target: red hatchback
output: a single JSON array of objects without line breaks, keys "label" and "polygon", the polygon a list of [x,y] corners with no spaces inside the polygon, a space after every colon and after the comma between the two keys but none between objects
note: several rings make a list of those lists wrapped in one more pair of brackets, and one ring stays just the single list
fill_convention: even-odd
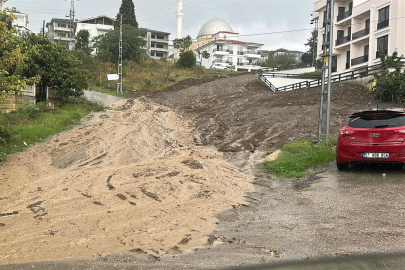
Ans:
[{"label": "red hatchback", "polygon": [[337,168],[340,170],[347,170],[350,163],[405,163],[405,113],[403,109],[381,109],[379,110],[368,110],[355,112],[351,114],[345,126],[340,132],[337,143],[336,156]]}]

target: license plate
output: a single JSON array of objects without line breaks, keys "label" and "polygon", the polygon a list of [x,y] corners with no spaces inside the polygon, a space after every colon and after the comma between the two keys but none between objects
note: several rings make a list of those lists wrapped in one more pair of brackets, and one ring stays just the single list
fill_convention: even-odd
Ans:
[{"label": "license plate", "polygon": [[385,159],[389,158],[389,153],[364,153],[362,154],[363,158],[374,158],[379,159],[377,158]]}]

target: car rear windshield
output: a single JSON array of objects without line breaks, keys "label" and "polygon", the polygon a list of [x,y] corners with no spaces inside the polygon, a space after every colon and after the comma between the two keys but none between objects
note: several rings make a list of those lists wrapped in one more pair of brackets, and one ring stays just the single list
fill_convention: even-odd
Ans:
[{"label": "car rear windshield", "polygon": [[348,124],[349,127],[360,128],[385,128],[394,127],[405,126],[405,114],[367,114],[365,115],[353,115],[349,117]]}]

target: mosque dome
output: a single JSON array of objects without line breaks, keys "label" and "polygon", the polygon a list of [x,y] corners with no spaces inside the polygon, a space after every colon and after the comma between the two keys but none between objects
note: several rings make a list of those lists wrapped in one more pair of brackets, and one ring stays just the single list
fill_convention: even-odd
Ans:
[{"label": "mosque dome", "polygon": [[210,20],[203,25],[200,30],[198,36],[199,37],[207,35],[212,35],[217,33],[221,31],[232,32],[233,32],[233,30],[229,24],[223,20],[221,19],[216,18]]}]

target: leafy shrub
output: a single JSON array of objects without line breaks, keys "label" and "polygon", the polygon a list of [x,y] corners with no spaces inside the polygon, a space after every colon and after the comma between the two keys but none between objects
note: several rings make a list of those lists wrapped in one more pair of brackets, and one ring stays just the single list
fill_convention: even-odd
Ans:
[{"label": "leafy shrub", "polygon": [[26,102],[23,107],[28,116],[29,119],[36,119],[39,115],[40,111],[41,113],[41,108],[38,106],[29,102]]},{"label": "leafy shrub", "polygon": [[180,55],[178,60],[176,63],[179,67],[186,68],[190,68],[194,66],[196,61],[196,58],[194,54],[191,50],[190,50],[180,53]]},{"label": "leafy shrub", "polygon": [[4,146],[8,143],[10,142],[11,138],[11,134],[8,128],[4,126],[0,125],[0,146]]}]

